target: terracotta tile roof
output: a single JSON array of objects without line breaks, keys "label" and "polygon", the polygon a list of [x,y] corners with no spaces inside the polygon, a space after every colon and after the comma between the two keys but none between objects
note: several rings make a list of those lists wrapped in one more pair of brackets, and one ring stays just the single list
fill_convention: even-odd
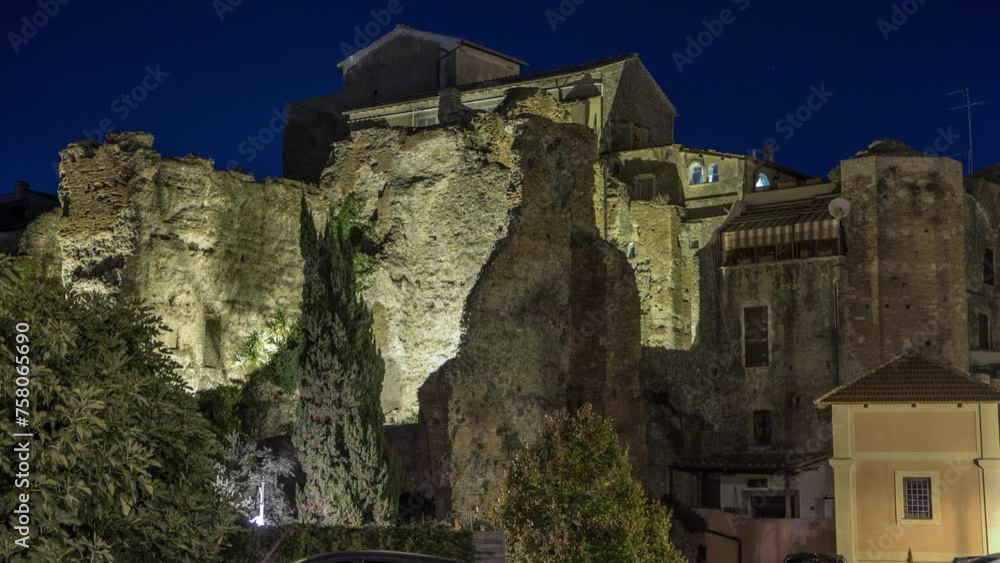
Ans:
[{"label": "terracotta tile roof", "polygon": [[879,403],[898,404],[921,403],[993,402],[1000,402],[1000,390],[976,380],[963,371],[936,363],[919,355],[898,357],[860,377],[833,390],[816,400],[817,405]]},{"label": "terracotta tile roof", "polygon": [[733,473],[773,473],[798,470],[826,461],[831,455],[831,451],[808,452],[793,450],[771,450],[758,452],[741,452],[685,457],[671,464],[674,469],[685,470],[715,471]]}]

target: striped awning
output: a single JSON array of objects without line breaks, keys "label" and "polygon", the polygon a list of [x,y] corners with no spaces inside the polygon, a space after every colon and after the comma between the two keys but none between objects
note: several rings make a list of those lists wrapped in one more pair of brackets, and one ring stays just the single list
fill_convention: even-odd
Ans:
[{"label": "striped awning", "polygon": [[723,249],[728,250],[793,243],[801,241],[837,239],[839,234],[839,220],[830,216],[828,212],[811,209],[805,212],[801,208],[797,210],[787,210],[783,213],[769,213],[767,209],[754,210],[735,220],[725,228],[722,234]]}]

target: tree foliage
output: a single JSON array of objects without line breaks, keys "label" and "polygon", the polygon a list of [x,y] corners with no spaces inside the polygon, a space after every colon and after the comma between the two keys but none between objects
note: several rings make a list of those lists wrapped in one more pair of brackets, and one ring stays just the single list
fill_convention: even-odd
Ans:
[{"label": "tree foliage", "polygon": [[385,367],[373,337],[371,313],[357,291],[354,263],[355,246],[350,237],[351,215],[329,211],[323,233],[318,233],[308,206],[303,198],[300,241],[304,262],[304,277],[301,325],[302,339],[299,376],[300,390],[299,415],[293,438],[307,480],[297,496],[300,522],[328,526],[336,525],[389,524],[397,517],[401,481],[399,461],[388,449],[383,429],[384,419],[380,400]]},{"label": "tree foliage", "polygon": [[255,441],[235,432],[226,435],[226,443],[221,460],[216,466],[217,470],[216,487],[222,497],[233,505],[237,512],[247,520],[252,520],[259,515],[261,501],[259,488],[263,485],[264,525],[277,526],[288,524],[294,521],[291,504],[284,494],[280,480],[294,476],[291,462],[277,455],[270,449],[258,446]]},{"label": "tree foliage", "polygon": [[[139,302],[67,294],[60,282],[22,267],[16,273],[7,261],[0,263],[0,315],[1,363],[15,366],[16,324],[28,323],[30,381],[27,427],[14,426],[10,416],[0,421],[4,451],[13,452],[15,432],[32,432],[29,488],[15,488],[13,478],[0,481],[0,496],[5,516],[0,531],[4,560],[156,562],[215,561],[221,540],[235,516],[215,493],[213,460],[218,443],[157,338],[161,323]],[[28,552],[16,546],[11,514],[22,493],[29,493],[31,539]],[[13,376],[0,378],[0,402],[13,406],[16,392]],[[0,469],[7,476],[17,473],[14,455],[0,456]]]},{"label": "tree foliage", "polygon": [[517,455],[508,472],[498,504],[493,514],[494,524],[504,531],[511,562],[540,563],[627,561],[637,563],[667,563],[684,561],[683,555],[669,542],[670,514],[665,507],[648,501],[639,482],[632,477],[626,449],[621,446],[611,421],[595,413],[587,404],[575,414],[562,413],[548,418],[540,436],[534,444]]}]

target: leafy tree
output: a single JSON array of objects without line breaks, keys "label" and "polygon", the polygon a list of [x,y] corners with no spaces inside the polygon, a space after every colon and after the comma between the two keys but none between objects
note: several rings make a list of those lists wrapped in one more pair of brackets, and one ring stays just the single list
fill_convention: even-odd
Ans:
[{"label": "leafy tree", "polygon": [[293,522],[292,507],[284,494],[280,479],[293,477],[292,463],[284,458],[277,456],[271,449],[258,447],[254,441],[233,431],[225,437],[227,442],[221,461],[215,465],[217,470],[216,487],[222,497],[231,503],[239,514],[248,520],[253,520],[260,515],[260,488],[263,484],[264,522],[257,525],[283,525]]},{"label": "leafy tree", "polygon": [[[0,528],[0,558],[6,561],[177,562],[215,560],[227,528],[236,517],[212,488],[218,443],[205,420],[197,413],[195,401],[157,340],[161,325],[148,308],[135,301],[68,294],[58,280],[0,261],[0,362],[7,366],[28,365],[28,386],[18,388],[14,377],[0,377],[0,403],[13,406],[16,397],[26,399],[28,427],[15,426],[7,415],[0,422],[2,450],[13,453],[15,432],[31,432],[29,488],[16,488],[14,479],[0,480],[0,499],[5,515]],[[31,534],[29,551],[17,546],[12,511],[26,492],[29,496]],[[18,472],[14,455],[0,456],[0,472],[9,476]],[[16,357],[29,357],[28,364],[17,363]],[[28,389],[28,398],[17,388]]]},{"label": "leafy tree", "polygon": [[683,557],[669,541],[670,513],[665,507],[648,501],[639,482],[632,477],[627,452],[621,445],[610,420],[595,414],[589,404],[574,414],[560,413],[547,419],[541,434],[535,443],[518,454],[509,469],[493,518],[494,524],[505,532],[511,562],[539,563],[629,561],[636,563],[667,563],[684,561]]},{"label": "leafy tree", "polygon": [[308,206],[303,197],[301,217],[301,249],[304,259],[304,277],[301,325],[302,337],[299,378],[300,388],[299,415],[293,438],[306,479],[297,496],[300,521],[327,526],[338,525],[389,524],[397,517],[401,483],[399,461],[388,449],[383,429],[384,419],[380,401],[384,371],[384,364],[373,338],[371,313],[357,291],[354,264],[355,248],[350,239],[350,216],[330,210],[323,234],[318,233]]}]

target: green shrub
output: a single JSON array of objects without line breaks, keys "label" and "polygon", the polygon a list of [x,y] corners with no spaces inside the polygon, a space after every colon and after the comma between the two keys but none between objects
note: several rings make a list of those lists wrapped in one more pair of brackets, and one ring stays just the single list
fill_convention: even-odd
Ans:
[{"label": "green shrub", "polygon": [[323,527],[297,524],[278,528],[253,529],[247,528],[242,531],[239,538],[232,541],[232,546],[227,553],[227,560],[236,563],[257,563],[270,553],[272,558],[266,560],[280,563],[296,561],[307,557],[330,552],[366,550],[400,551],[455,559],[463,563],[475,563],[476,557],[471,530],[455,530],[442,525],[349,528],[345,527]]},{"label": "green shrub", "polygon": [[215,388],[198,391],[196,395],[199,412],[211,423],[212,429],[221,442],[225,436],[232,432],[240,431],[240,423],[236,408],[243,391],[242,384],[226,384]]},{"label": "green shrub", "polygon": [[684,561],[683,557],[669,541],[670,513],[665,507],[648,501],[639,482],[632,477],[626,449],[621,446],[611,421],[594,413],[587,404],[574,415],[563,413],[548,418],[541,435],[533,445],[519,453],[509,469],[493,519],[498,528],[504,531],[510,560],[514,563],[547,563],[627,561],[633,563],[667,563]]},{"label": "green shrub", "polygon": [[288,392],[298,390],[298,362],[302,344],[301,331],[297,320],[290,330],[277,346],[276,350],[268,355],[266,362],[249,374],[248,381],[267,381]]},{"label": "green shrub", "polygon": [[[218,497],[213,487],[218,442],[157,338],[161,325],[148,308],[134,301],[69,295],[58,280],[28,272],[13,274],[7,262],[0,262],[0,363],[6,366],[27,365],[30,376],[27,387],[15,387],[15,377],[0,377],[0,403],[13,406],[18,389],[29,389],[28,427],[17,427],[7,415],[0,422],[0,448],[13,453],[15,432],[31,432],[30,488],[16,488],[14,479],[0,480],[0,503],[8,516],[21,494],[30,493],[31,549],[25,553],[12,543],[18,536],[9,517],[0,522],[0,560],[17,561],[30,557],[32,561],[145,562],[215,561],[227,527],[237,517]],[[30,358],[29,364],[15,363],[15,346],[20,334],[28,335],[27,350],[16,353]],[[0,456],[0,473],[14,475],[15,455]],[[28,332],[15,332],[19,322],[30,326]]]}]

